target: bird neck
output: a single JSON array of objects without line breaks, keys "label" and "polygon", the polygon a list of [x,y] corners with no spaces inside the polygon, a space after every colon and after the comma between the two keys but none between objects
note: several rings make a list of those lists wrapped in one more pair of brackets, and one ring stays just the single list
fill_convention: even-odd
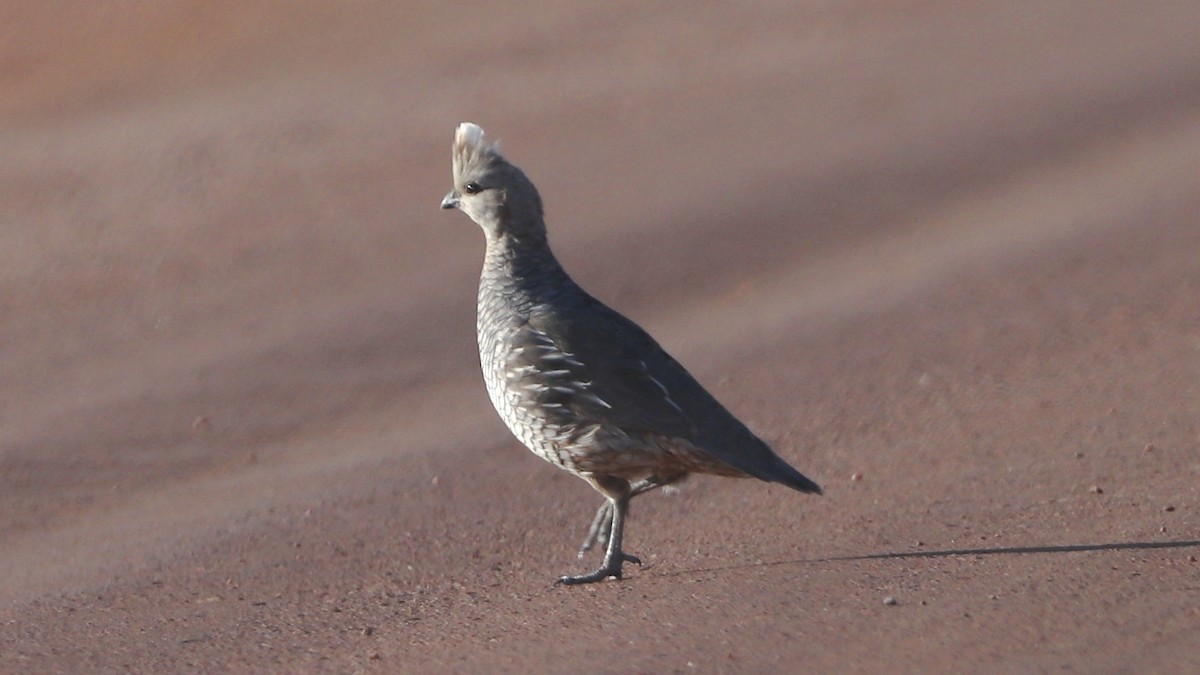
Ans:
[{"label": "bird neck", "polygon": [[484,279],[501,280],[507,291],[534,292],[538,289],[560,289],[573,284],[551,250],[543,228],[537,228],[526,234],[517,234],[510,232],[488,236],[483,275]]}]

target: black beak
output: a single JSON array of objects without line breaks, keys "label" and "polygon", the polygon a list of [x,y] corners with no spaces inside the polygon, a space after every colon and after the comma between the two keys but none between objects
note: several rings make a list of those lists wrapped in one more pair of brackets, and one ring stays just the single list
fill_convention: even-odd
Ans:
[{"label": "black beak", "polygon": [[451,209],[459,207],[459,198],[453,190],[445,196],[441,202],[441,209]]}]

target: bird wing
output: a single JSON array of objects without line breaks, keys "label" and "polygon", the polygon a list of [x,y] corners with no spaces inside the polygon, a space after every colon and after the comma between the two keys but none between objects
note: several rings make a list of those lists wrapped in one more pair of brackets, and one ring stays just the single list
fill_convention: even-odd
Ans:
[{"label": "bird wing", "polygon": [[651,372],[671,358],[646,332],[624,317],[589,297],[584,306],[571,309],[535,309],[515,337],[509,357],[509,371],[532,379],[526,385],[540,398],[538,403],[569,407],[576,415],[610,423],[627,432],[643,431],[670,437],[693,439],[697,433],[695,423],[675,400],[665,384]]},{"label": "bird wing", "polygon": [[533,398],[549,418],[571,425],[583,418],[612,424],[626,432],[641,432],[688,441],[712,457],[752,477],[782,483],[800,491],[820,493],[820,487],[785,462],[730,413],[642,328],[588,295],[566,307],[535,307],[513,340],[507,363],[509,376],[524,395]]}]

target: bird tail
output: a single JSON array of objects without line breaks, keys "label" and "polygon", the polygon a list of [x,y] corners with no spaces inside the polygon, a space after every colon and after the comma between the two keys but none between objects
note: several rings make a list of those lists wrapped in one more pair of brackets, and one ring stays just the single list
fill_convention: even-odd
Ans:
[{"label": "bird tail", "polygon": [[781,459],[779,459],[778,463],[767,480],[780,483],[801,492],[823,495],[823,490],[818,484],[805,476]]}]

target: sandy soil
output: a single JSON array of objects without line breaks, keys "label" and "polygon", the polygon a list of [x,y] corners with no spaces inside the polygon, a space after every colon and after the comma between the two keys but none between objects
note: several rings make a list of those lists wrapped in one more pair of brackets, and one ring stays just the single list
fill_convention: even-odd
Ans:
[{"label": "sandy soil", "polygon": [[[1200,47],[1197,3],[762,3],[737,11],[713,4],[533,3],[502,11],[489,3],[178,2],[0,3],[0,203],[0,672],[857,672],[1183,672],[1200,670]],[[699,477],[680,492],[635,501],[626,543],[646,561],[623,581],[575,589],[552,586],[556,575],[587,568],[573,554],[598,498],[581,482],[537,460],[509,438],[485,400],[474,349],[474,288],[483,239],[469,220],[436,208],[449,183],[449,140],[458,121],[482,123],[541,186],[559,256],[585,287],[641,322],[744,420],[828,492],[815,499],[756,482]]]}]

